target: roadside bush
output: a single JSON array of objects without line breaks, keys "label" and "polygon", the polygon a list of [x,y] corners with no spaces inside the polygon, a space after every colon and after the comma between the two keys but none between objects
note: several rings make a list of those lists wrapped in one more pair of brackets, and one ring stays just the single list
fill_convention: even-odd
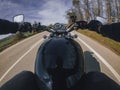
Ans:
[{"label": "roadside bush", "polygon": [[18,31],[17,30],[15,37],[16,40],[22,40],[20,39],[24,38],[24,36],[22,32]]}]

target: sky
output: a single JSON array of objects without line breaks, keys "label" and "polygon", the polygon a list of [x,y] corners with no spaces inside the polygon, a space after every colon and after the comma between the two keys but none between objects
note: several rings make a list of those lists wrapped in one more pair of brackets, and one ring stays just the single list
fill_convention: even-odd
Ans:
[{"label": "sky", "polygon": [[24,20],[25,22],[29,22],[34,23],[34,21],[41,22],[41,24],[46,25],[57,23],[57,22],[62,23],[67,23],[66,14],[65,12],[69,9],[72,8],[72,0],[0,0],[0,19],[5,19],[11,21],[13,21],[13,17],[16,15],[20,14],[24,14]]}]

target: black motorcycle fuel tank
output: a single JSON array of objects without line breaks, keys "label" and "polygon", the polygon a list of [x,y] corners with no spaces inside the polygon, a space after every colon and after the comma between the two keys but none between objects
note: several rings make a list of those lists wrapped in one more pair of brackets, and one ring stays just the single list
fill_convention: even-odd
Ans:
[{"label": "black motorcycle fuel tank", "polygon": [[[42,88],[45,88],[47,86],[49,88],[53,87],[51,85],[51,79],[46,69],[48,67],[53,68],[57,66],[55,66],[56,60],[61,60],[65,61],[63,67],[66,68],[74,68],[80,72],[79,75],[84,73],[84,58],[82,49],[78,43],[72,39],[68,38],[55,37],[47,40],[43,43],[42,44],[39,49],[37,55],[35,65],[35,72],[39,79],[43,82],[45,86],[42,86]],[[76,63],[81,65],[78,65],[74,67],[74,64]],[[69,64],[67,60],[69,60],[70,63]],[[77,61],[74,62],[74,60],[75,60]]]}]

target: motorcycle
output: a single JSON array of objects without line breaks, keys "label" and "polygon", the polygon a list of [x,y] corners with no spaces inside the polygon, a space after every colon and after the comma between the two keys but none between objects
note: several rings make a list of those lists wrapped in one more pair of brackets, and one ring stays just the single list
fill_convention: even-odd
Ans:
[{"label": "motorcycle", "polygon": [[81,46],[73,39],[76,38],[76,35],[72,35],[71,36],[70,31],[74,30],[72,28],[74,25],[67,29],[65,28],[64,30],[55,28],[54,27],[54,31],[52,30],[47,30],[51,32],[49,36],[45,37],[45,40],[40,47],[37,54],[35,65],[35,73],[33,73],[30,71],[24,71],[18,74],[11,79],[7,82],[1,87],[0,86],[0,90],[44,90],[102,90],[120,90],[120,85],[115,82],[103,73],[99,72],[90,72],[86,74],[85,72],[84,63],[84,59],[83,52]]},{"label": "motorcycle", "polygon": [[77,35],[72,35],[70,32],[74,30],[73,28],[74,28],[76,24],[71,25],[67,30],[66,26],[64,24],[56,23],[53,27],[52,29],[47,29],[48,33],[49,31],[50,33],[47,37],[45,34],[43,38],[45,39],[45,40],[40,47],[37,53],[35,64],[35,73],[38,79],[37,80],[39,88],[41,88],[41,90],[57,90],[64,89],[64,90],[72,87],[77,83],[85,72],[84,58],[83,51],[81,47],[74,39],[75,38],[77,38]]},{"label": "motorcycle", "polygon": [[62,24],[56,23],[53,28],[54,29],[46,29],[46,30],[51,33],[47,36],[45,34],[43,38],[45,39],[45,40],[40,47],[38,51],[35,63],[35,73],[33,73],[30,71],[24,71],[18,74],[11,79],[7,82],[1,87],[0,86],[0,90],[45,90],[102,90],[120,90],[120,86],[115,82],[107,76],[105,74],[98,72],[90,72],[86,74],[85,71],[85,66],[84,62],[85,62],[82,48],[81,47],[74,39],[77,38],[77,35],[73,35],[72,36],[71,31],[75,30],[72,28],[76,27],[76,24],[71,25],[70,28],[67,29],[64,24]]}]

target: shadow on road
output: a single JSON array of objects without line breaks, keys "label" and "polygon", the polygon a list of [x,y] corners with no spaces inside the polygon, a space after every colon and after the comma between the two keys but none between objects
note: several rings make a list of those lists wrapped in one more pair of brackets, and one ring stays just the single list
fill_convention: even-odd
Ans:
[{"label": "shadow on road", "polygon": [[100,72],[101,71],[100,68],[99,62],[97,60],[93,55],[94,53],[89,51],[85,51],[84,53],[85,59],[85,63],[86,67],[85,65],[86,69],[86,73],[90,72],[91,71],[99,71]]}]

